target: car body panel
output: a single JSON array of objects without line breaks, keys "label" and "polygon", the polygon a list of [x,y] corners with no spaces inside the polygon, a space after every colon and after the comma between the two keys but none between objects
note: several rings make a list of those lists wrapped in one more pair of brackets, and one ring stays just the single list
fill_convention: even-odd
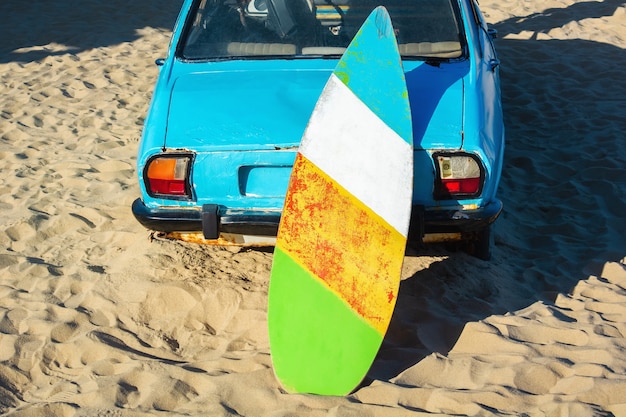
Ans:
[{"label": "car body panel", "polygon": [[199,152],[222,150],[249,150],[297,147],[318,96],[328,77],[327,70],[312,69],[266,68],[246,68],[241,65],[237,72],[220,70],[220,65],[214,65],[210,71],[178,75],[173,84],[165,146],[169,148],[191,148]]}]

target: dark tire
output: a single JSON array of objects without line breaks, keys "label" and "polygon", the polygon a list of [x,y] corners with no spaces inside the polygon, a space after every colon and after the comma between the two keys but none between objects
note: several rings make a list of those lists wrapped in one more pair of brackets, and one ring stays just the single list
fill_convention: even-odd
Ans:
[{"label": "dark tire", "polygon": [[472,239],[467,242],[466,248],[466,252],[471,255],[482,260],[489,261],[491,258],[491,253],[493,245],[493,235],[491,226],[488,226],[476,232],[475,233]]}]

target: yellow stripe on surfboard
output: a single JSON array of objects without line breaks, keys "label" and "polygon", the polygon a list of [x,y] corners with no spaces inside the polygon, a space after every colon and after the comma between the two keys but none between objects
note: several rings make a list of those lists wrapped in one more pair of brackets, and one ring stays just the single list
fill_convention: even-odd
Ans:
[{"label": "yellow stripe on surfboard", "polygon": [[[291,258],[318,278],[349,305],[358,314],[382,335],[386,332],[389,319],[394,309],[398,283],[398,277],[401,273],[401,262],[389,262],[403,256],[406,240],[398,231],[333,180],[305,157],[298,153],[290,185],[292,192],[286,198],[285,207],[292,214],[284,218],[276,245],[286,251]],[[358,225],[358,230],[352,234],[346,232],[345,224]],[[307,192],[297,192],[301,188]],[[325,196],[322,201],[318,196]],[[340,218],[336,213],[343,213]]]}]

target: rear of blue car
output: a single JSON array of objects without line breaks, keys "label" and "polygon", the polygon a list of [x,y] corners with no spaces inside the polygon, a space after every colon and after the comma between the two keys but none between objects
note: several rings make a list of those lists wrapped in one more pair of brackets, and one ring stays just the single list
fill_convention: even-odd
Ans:
[{"label": "rear of blue car", "polygon": [[[139,150],[138,169],[142,197],[133,203],[133,214],[146,228],[208,242],[248,244],[270,243],[276,233],[289,176],[299,142],[320,92],[342,53],[366,16],[379,2],[338,0],[331,2],[324,0],[187,0],[174,32],[170,54],[162,64]],[[489,258],[490,226],[503,207],[495,196],[502,163],[504,131],[500,104],[497,59],[486,29],[473,2],[453,0],[383,0],[391,14],[403,60],[412,112],[415,148],[414,200],[412,238],[426,241],[463,240],[478,257]]]}]

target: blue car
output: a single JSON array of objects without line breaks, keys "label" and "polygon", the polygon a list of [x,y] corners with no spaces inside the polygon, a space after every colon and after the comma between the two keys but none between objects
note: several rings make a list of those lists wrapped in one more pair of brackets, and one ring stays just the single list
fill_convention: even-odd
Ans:
[{"label": "blue car", "polygon": [[403,62],[411,106],[414,142],[414,192],[410,240],[424,242],[461,241],[469,252],[482,259],[490,258],[492,242],[491,226],[503,208],[496,194],[503,164],[504,133],[499,80],[499,63],[493,43],[495,33],[487,27],[475,0],[185,0],[176,24],[167,57],[156,61],[161,68],[139,146],[137,166],[141,195],[131,206],[135,216],[146,228],[183,239],[224,244],[271,244],[277,232],[288,181],[299,143],[317,99],[337,62],[366,17],[377,6],[383,4],[390,12]]}]

